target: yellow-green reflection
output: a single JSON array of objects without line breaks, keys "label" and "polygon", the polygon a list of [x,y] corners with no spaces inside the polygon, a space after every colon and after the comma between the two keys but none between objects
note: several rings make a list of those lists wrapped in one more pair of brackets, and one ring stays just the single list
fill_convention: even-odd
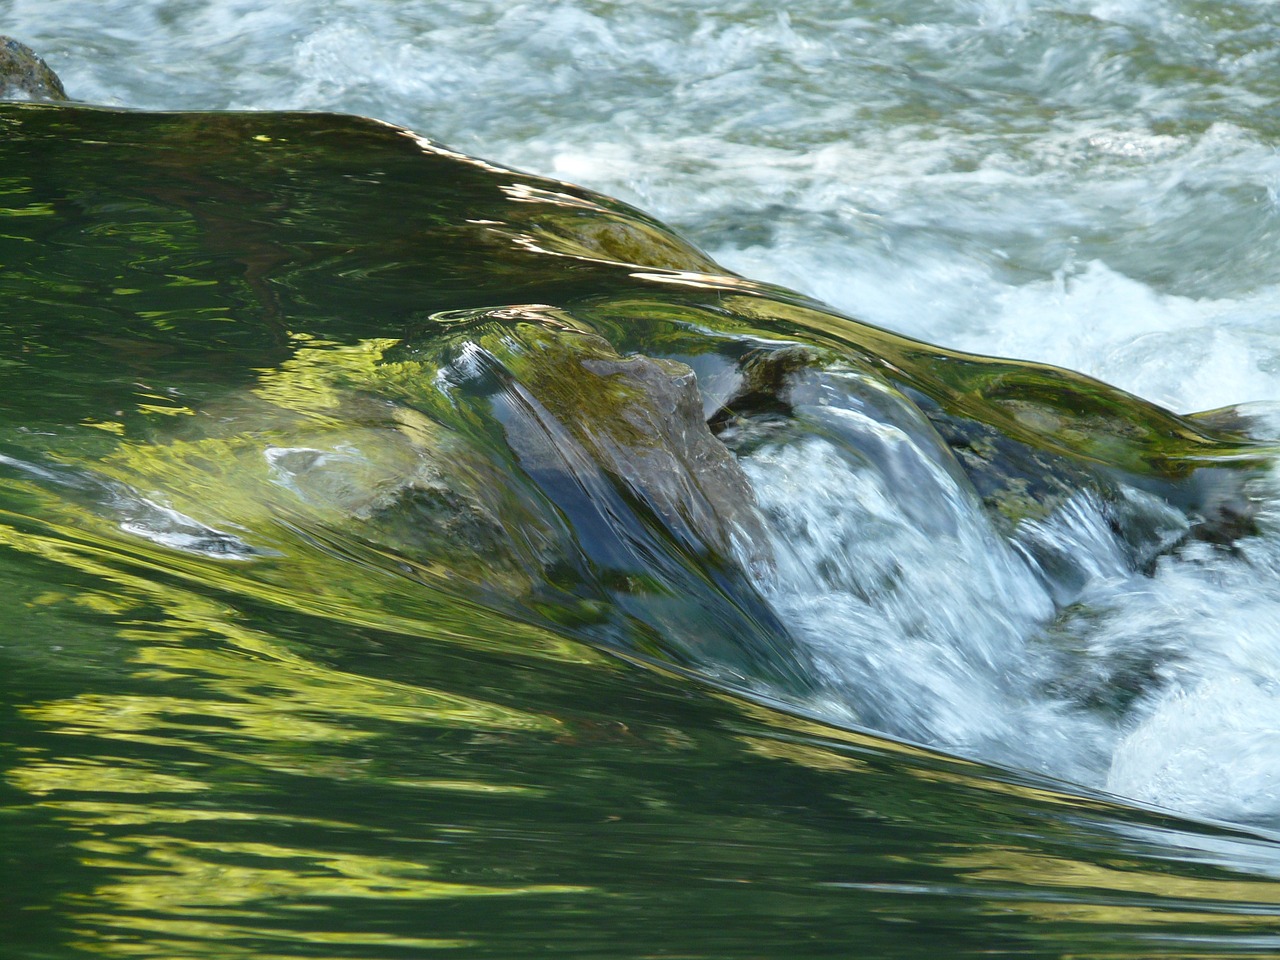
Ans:
[{"label": "yellow-green reflection", "polygon": [[[1130,869],[1105,863],[1053,857],[1014,847],[988,846],[979,851],[962,851],[944,855],[937,861],[975,880],[1035,888],[1134,894],[1191,902],[1236,904],[1280,904],[1280,883],[1266,879],[1212,880],[1156,873],[1134,866]],[[1274,917],[1254,916],[1249,921],[1274,923]]]},{"label": "yellow-green reflection", "polygon": [[[1212,943],[1275,918],[1274,884],[1200,866],[1138,854],[1120,827],[1141,814],[999,778],[1011,775],[709,696],[687,675],[661,686],[488,600],[522,596],[521,572],[424,548],[379,518],[432,458],[465,459],[433,417],[483,447],[485,426],[431,407],[433,323],[510,313],[569,328],[602,326],[619,353],[683,356],[722,350],[726,336],[806,339],[923,391],[945,409],[1084,456],[1138,468],[1256,454],[1197,437],[1202,427],[1046,369],[938,351],[833,316],[790,295],[728,276],[654,224],[605,199],[454,156],[379,124],[333,117],[154,116],[63,108],[21,108],[32,128],[2,140],[27,192],[70,198],[5,222],[7,299],[25,340],[5,440],[17,448],[0,485],[0,545],[31,563],[32,627],[6,693],[14,707],[8,814],[54,835],[60,882],[37,906],[76,928],[76,948],[113,956],[387,956],[472,946],[499,956],[503,903],[552,898],[520,917],[535,936],[507,952],[612,956],[628,950],[673,956],[918,955],[945,947],[1043,957],[1083,956],[1114,927],[1140,927],[1162,940]],[[341,459],[338,482],[306,488],[267,455],[285,449]],[[841,877],[896,877],[903,892],[892,906],[847,898]],[[1038,953],[1006,937],[1009,919],[1060,933]],[[47,652],[81,626],[85,665]],[[601,622],[555,598],[542,622]],[[223,539],[177,543],[164,514]],[[915,894],[949,885],[953,897],[923,908]],[[937,929],[914,950],[894,934]],[[618,415],[603,396],[589,400],[598,416]],[[528,526],[504,513],[508,533]],[[68,676],[39,672],[51,660]]]},{"label": "yellow-green reflection", "polygon": [[146,769],[139,765],[110,765],[88,759],[73,759],[66,762],[31,760],[6,772],[5,777],[11,784],[35,796],[41,796],[60,790],[127,793],[138,794],[185,792],[197,792],[205,789],[205,784],[198,780]]},{"label": "yellow-green reflection", "polygon": [[[190,745],[196,737],[201,751],[221,752],[209,745],[208,735],[245,744],[341,743],[377,736],[368,724],[412,724],[469,729],[555,733],[561,727],[557,719],[444,691],[335,670],[293,653],[268,635],[245,626],[232,608],[178,587],[113,571],[111,577],[134,595],[136,609],[145,603],[158,605],[164,613],[119,631],[120,635],[136,642],[139,679],[196,681],[211,697],[86,693],[74,698],[22,708],[27,716],[63,733],[162,745]],[[79,604],[120,615],[131,609],[126,595],[106,596],[90,593],[74,599]],[[29,791],[40,782],[30,768],[13,773]],[[217,649],[184,645],[184,641],[218,639],[226,645]],[[50,555],[60,555],[48,542],[35,541]],[[107,572],[98,561],[87,566]],[[306,763],[305,759],[291,759],[288,764]]]},{"label": "yellow-green reflection", "polygon": [[[223,808],[160,807],[137,803],[113,801],[86,801],[42,799],[40,805],[71,822],[86,825],[105,826],[157,824],[181,824],[212,821],[274,823],[319,826],[352,829],[351,825],[334,821],[242,811]],[[46,793],[49,780],[36,788]],[[67,789],[75,789],[71,784],[67,784]]]},{"label": "yellow-green reflection", "polygon": [[[116,635],[134,645],[133,677],[146,690],[97,690],[19,707],[26,720],[65,740],[65,749],[28,748],[3,778],[84,838],[75,844],[81,865],[105,879],[70,906],[85,949],[117,956],[228,955],[226,937],[332,946],[336,949],[442,949],[466,945],[467,940],[354,933],[326,920],[331,902],[342,899],[419,900],[586,892],[577,885],[450,882],[438,877],[428,857],[411,861],[304,845],[209,841],[170,832],[211,823],[238,824],[241,831],[312,828],[359,834],[371,828],[239,809],[226,785],[253,781],[261,773],[410,789],[423,796],[530,797],[545,793],[543,785],[424,763],[418,776],[409,768],[381,772],[366,762],[367,744],[398,728],[547,737],[564,727],[556,717],[430,686],[334,669],[250,624],[236,606],[236,597],[436,641],[454,640],[581,662],[598,659],[578,646],[514,623],[487,638],[474,619],[465,631],[452,629],[449,606],[420,602],[422,587],[342,559],[272,523],[260,453],[272,417],[292,429],[304,419],[314,431],[340,430],[340,419],[325,420],[325,405],[346,403],[304,347],[296,364],[263,379],[262,396],[241,398],[240,415],[257,417],[258,431],[245,431],[242,418],[233,429],[250,440],[212,436],[156,446],[124,446],[95,468],[140,490],[175,490],[176,506],[215,524],[232,514],[288,562],[222,560],[166,550],[119,533],[107,518],[21,481],[7,481],[8,490],[43,503],[44,523],[10,513],[0,525],[0,543],[92,576],[102,589],[48,589],[33,601],[42,609],[74,608],[117,621]],[[307,924],[254,924],[283,903],[291,910],[319,911]],[[377,355],[375,346],[345,353],[356,366]],[[70,744],[83,738],[95,744],[87,757]]]},{"label": "yellow-green reflection", "polygon": [[[572,662],[604,662],[587,648],[499,616],[493,630],[476,630],[477,622],[493,615],[466,601],[465,592],[488,591],[503,596],[523,596],[530,588],[528,572],[482,553],[442,557],[414,547],[414,530],[380,527],[372,539],[366,528],[405,491],[436,478],[436,463],[463,469],[469,454],[427,416],[383,397],[406,396],[437,402],[429,386],[435,368],[413,361],[385,362],[383,353],[397,342],[379,338],[342,346],[299,334],[291,357],[275,367],[263,369],[254,388],[224,398],[174,427],[164,423],[165,442],[135,442],[126,437],[108,456],[85,463],[83,469],[126,485],[128,489],[209,528],[230,532],[258,553],[248,565],[219,564],[147,549],[145,542],[125,543],[101,517],[52,501],[48,514],[67,516],[55,539],[74,525],[111,553],[126,552],[237,593],[261,597],[286,608],[325,615],[341,622],[431,636]],[[281,454],[331,458],[338,466],[301,487],[272,458]],[[399,535],[410,545],[402,550],[392,541]],[[451,626],[465,619],[464,630]]]},{"label": "yellow-green reflection", "polygon": [[[610,661],[582,645],[537,628],[493,614],[456,596],[444,598],[387,567],[402,559],[384,557],[375,546],[344,539],[341,559],[319,535],[299,536],[293,527],[267,516],[278,493],[264,483],[264,477],[236,472],[238,462],[223,443],[169,445],[163,471],[151,464],[152,479],[167,476],[198,518],[216,523],[235,503],[244,503],[245,521],[260,520],[253,543],[273,552],[249,564],[172,551],[120,533],[118,526],[92,509],[61,500],[20,481],[3,481],[0,485],[42,502],[42,521],[0,510],[0,543],[98,577],[119,588],[119,596],[184,611],[178,622],[222,634],[227,621],[239,620],[233,608],[198,592],[168,587],[164,581],[177,580],[267,602],[286,610],[337,620],[342,623],[527,656],[609,667]],[[75,603],[119,603],[119,598],[91,600],[79,596]],[[253,648],[258,639],[241,635],[232,639]],[[482,629],[487,620],[494,629]]]},{"label": "yellow-green reflection", "polygon": [[[554,717],[416,684],[337,670],[296,653],[270,635],[248,626],[232,606],[165,581],[132,573],[109,543],[24,535],[0,526],[3,542],[98,575],[112,584],[112,591],[48,591],[36,600],[46,610],[63,604],[110,616],[121,624],[117,634],[135,644],[135,678],[151,689],[145,693],[94,691],[20,708],[26,719],[67,740],[61,756],[30,747],[3,778],[76,832],[91,835],[76,844],[81,865],[107,879],[69,905],[85,949],[113,956],[237,955],[224,949],[225,938],[250,937],[263,943],[293,941],[344,948],[438,949],[466,945],[464,940],[352,933],[336,920],[328,933],[329,903],[338,899],[415,900],[585,892],[583,887],[551,884],[456,883],[436,877],[428,857],[415,861],[276,843],[206,841],[169,834],[174,827],[196,828],[203,823],[239,824],[241,830],[323,828],[358,834],[371,828],[242,810],[222,783],[244,781],[248,771],[372,784],[472,797],[535,796],[545,791],[537,784],[445,775],[429,762],[427,775],[381,774],[343,748],[376,740],[389,726],[546,736],[558,733],[563,725]],[[304,924],[256,926],[251,918],[277,911],[279,905],[321,911]],[[98,755],[78,756],[73,740],[91,738]]]},{"label": "yellow-green reflection", "polygon": [[786,760],[806,766],[816,770],[849,773],[861,772],[866,766],[866,761],[810,745],[784,742],[756,737],[743,737],[743,741],[752,753],[771,759]]},{"label": "yellow-green reflection", "polygon": [[[120,957],[169,958],[196,955],[233,958],[244,957],[254,960],[293,960],[297,953],[263,951],[261,943],[280,944],[282,948],[291,941],[309,945],[306,956],[320,960],[350,960],[351,952],[335,952],[343,948],[358,947],[369,949],[389,947],[402,956],[405,950],[450,950],[473,946],[475,941],[462,939],[406,937],[373,933],[354,934],[337,931],[291,933],[286,937],[271,929],[232,924],[203,924],[193,921],[184,922],[176,929],[170,924],[140,921],[128,929],[133,935],[146,937],[145,941],[124,942],[116,932],[108,945],[97,939],[72,942],[74,947],[88,952]],[[254,938],[255,946],[243,946],[232,938]],[[335,953],[317,952],[314,945],[330,946]],[[82,936],[88,931],[78,931]]]},{"label": "yellow-green reflection", "polygon": [[[92,899],[99,907],[109,903],[125,911],[147,911],[190,916],[242,915],[256,903],[282,898],[298,901],[354,898],[433,899],[589,892],[589,888],[565,885],[506,886],[453,883],[432,878],[430,867],[422,863],[260,843],[206,843],[152,836],[141,838],[122,837],[107,851],[92,843],[86,844],[87,864],[130,872],[126,881],[106,884],[95,890]],[[137,874],[141,862],[154,872]],[[145,849],[129,849],[136,842]]]},{"label": "yellow-green reflection", "polygon": [[[246,937],[278,942],[292,941],[320,945],[438,949],[468,945],[465,939],[396,936],[382,933],[326,930],[326,924],[340,925],[337,903],[362,899],[379,901],[434,901],[463,898],[591,893],[589,888],[564,885],[485,885],[447,882],[432,877],[428,864],[260,843],[202,843],[155,836],[126,837],[105,848],[93,842],[82,843],[86,864],[114,873],[121,879],[100,885],[88,896],[77,898],[82,932],[97,935],[84,946],[107,955],[159,957],[196,953],[224,957],[227,939]],[[305,928],[284,930],[272,924],[253,924],[268,916],[262,905],[281,903],[314,914]]]}]

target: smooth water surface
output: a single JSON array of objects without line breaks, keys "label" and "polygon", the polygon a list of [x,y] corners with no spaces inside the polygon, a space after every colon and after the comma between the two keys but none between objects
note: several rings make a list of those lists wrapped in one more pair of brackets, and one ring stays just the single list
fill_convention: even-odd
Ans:
[{"label": "smooth water surface", "polygon": [[[635,211],[570,187],[469,160],[387,125],[341,117],[157,115],[14,106],[4,110],[0,503],[9,613],[0,643],[4,956],[79,956],[657,956],[1245,956],[1276,952],[1280,590],[1269,450],[1241,438],[1233,418],[1184,419],[1038,367],[990,367],[843,320],[803,297],[736,279]],[[334,108],[397,121],[465,150],[637,201],[741,274],[794,286],[865,320],[949,346],[1050,361],[1086,371],[1180,412],[1276,398],[1274,32],[1267,4],[1124,3],[690,7],[228,4],[29,5],[2,3],[6,29],[41,49],[77,98],[145,108]],[[671,362],[689,366],[727,462],[698,431],[653,442],[635,410],[680,411],[690,398]],[[740,371],[789,340],[827,350],[777,394],[741,392]],[[645,485],[644,463],[673,450],[683,486]],[[759,509],[732,514],[731,499],[739,468]],[[1020,459],[978,423],[1041,453]],[[1253,435],[1275,436],[1254,407]]]}]

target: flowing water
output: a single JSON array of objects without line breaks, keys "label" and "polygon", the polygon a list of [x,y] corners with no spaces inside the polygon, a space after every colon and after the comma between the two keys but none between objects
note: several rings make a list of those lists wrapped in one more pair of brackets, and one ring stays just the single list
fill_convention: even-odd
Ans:
[{"label": "flowing water", "polygon": [[811,956],[1238,957],[1280,952],[1280,491],[1273,467],[1280,382],[1280,20],[1269,3],[1154,0],[673,4],[422,2],[0,2],[0,29],[36,47],[81,102],[162,112],[0,105],[0,379],[0,574],[7,589],[0,661],[0,957]]}]

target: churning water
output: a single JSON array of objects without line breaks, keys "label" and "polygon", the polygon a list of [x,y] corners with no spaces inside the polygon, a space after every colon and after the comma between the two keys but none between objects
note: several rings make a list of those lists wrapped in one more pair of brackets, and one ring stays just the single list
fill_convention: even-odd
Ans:
[{"label": "churning water", "polygon": [[875,324],[960,348],[1049,361],[1081,370],[1181,411],[1277,397],[1275,309],[1280,263],[1274,232],[1280,162],[1275,150],[1279,26],[1270,3],[1173,0],[992,0],[769,4],[749,2],[648,4],[304,1],[287,5],[252,2],[58,2],[53,18],[46,3],[11,0],[2,6],[6,28],[40,48],[77,96],[93,102],[154,109],[308,109],[353,112],[398,122],[468,153],[578,183],[634,203],[683,232],[731,269],[804,291]]},{"label": "churning water", "polygon": [[[1183,414],[1239,404],[1259,439],[1280,433],[1280,228],[1280,18],[1267,0],[891,0],[626,4],[595,0],[533,3],[372,0],[0,1],[0,29],[36,47],[79,101],[152,110],[301,109],[363,114],[402,125],[466,153],[612,195],[646,210],[742,276],[795,289],[869,323],[947,347],[1068,366]],[[1125,486],[1107,503],[1086,489],[1010,529],[991,517],[925,420],[849,370],[826,371],[841,399],[804,406],[801,429],[746,422],[720,431],[752,485],[772,563],[741,557],[763,599],[801,647],[813,685],[788,703],[802,715],[1113,794],[1138,804],[1264,830],[1280,827],[1280,479],[1258,470],[1234,496],[1255,513],[1253,530],[1226,543],[1188,537],[1195,521],[1146,490]],[[252,555],[233,525],[81,469],[0,455],[0,467],[47,490],[71,491],[125,531],[178,555]],[[260,451],[284,502],[358,511],[363,489],[389,490],[408,461],[399,447],[373,455],[357,429],[321,443],[280,436],[268,425]],[[536,720],[460,706],[492,744]],[[759,746],[759,755],[791,749],[816,769],[853,769],[862,759],[822,758],[801,743]],[[1002,865],[992,876],[1037,875],[1036,859]],[[500,873],[491,850],[469,869]],[[1274,876],[1273,853],[1260,853],[1261,873]],[[664,749],[688,735],[671,726]],[[236,696],[254,697],[247,674]],[[112,715],[128,730],[127,704]]]}]

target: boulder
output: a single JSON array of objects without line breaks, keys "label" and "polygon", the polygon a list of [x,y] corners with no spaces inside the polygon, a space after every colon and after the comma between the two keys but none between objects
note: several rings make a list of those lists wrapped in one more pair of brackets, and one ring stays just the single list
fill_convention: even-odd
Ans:
[{"label": "boulder", "polygon": [[0,35],[0,99],[28,101],[63,100],[69,99],[59,78],[35,52],[25,45],[10,37]]}]

